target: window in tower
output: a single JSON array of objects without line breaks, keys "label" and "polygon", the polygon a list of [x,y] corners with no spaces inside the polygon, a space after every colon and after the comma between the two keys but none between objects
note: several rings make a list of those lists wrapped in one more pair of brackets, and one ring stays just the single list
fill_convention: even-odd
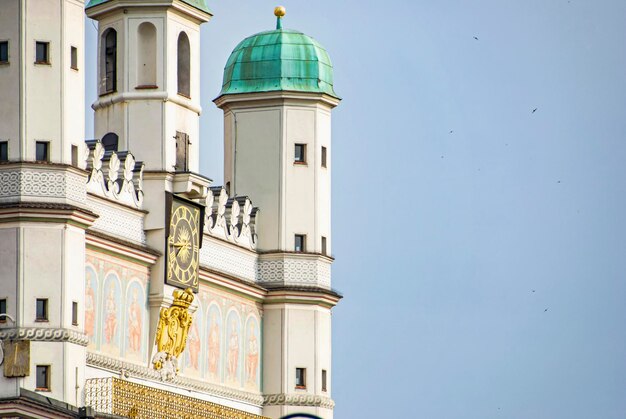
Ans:
[{"label": "window in tower", "polygon": [[36,299],[36,321],[48,321],[48,299]]},{"label": "window in tower", "polygon": [[49,142],[41,141],[37,141],[36,144],[36,161],[49,161]]},{"label": "window in tower", "polygon": [[294,251],[297,252],[305,252],[306,250],[306,235],[300,234],[295,234],[294,239]]},{"label": "window in tower", "polygon": [[326,237],[322,236],[321,239],[321,252],[323,255],[327,255],[327,241]]},{"label": "window in tower", "polygon": [[36,41],[35,64],[50,64],[49,57],[49,42]]},{"label": "window in tower", "polygon": [[295,380],[296,385],[295,387],[299,389],[305,389],[306,387],[306,368],[296,368],[296,382]]},{"label": "window in tower", "polygon": [[294,153],[294,162],[298,164],[305,164],[306,162],[306,144],[295,144]]},{"label": "window in tower", "polygon": [[111,93],[115,91],[117,86],[117,33],[114,29],[110,28],[103,33],[101,43],[102,41],[101,56],[101,66],[100,70],[101,78],[101,94]]},{"label": "window in tower", "polygon": [[50,391],[50,365],[36,365],[36,390],[41,391]]},{"label": "window in tower", "polygon": [[72,302],[72,325],[77,326],[78,324],[78,302],[74,302],[76,301]]},{"label": "window in tower", "polygon": [[[4,299],[0,299],[0,314],[7,314],[7,300],[6,298]],[[1,316],[0,319],[0,323],[5,323],[6,321],[6,316]]]},{"label": "window in tower", "polygon": [[185,32],[181,32],[178,38],[177,53],[177,66],[178,88],[178,94],[190,98],[190,45],[188,36]]},{"label": "window in tower", "polygon": [[8,161],[8,141],[0,141],[0,161]]},{"label": "window in tower", "polygon": [[6,64],[9,62],[8,53],[9,45],[8,41],[0,41],[0,64]]},{"label": "window in tower", "polygon": [[142,22],[137,29],[137,89],[152,89],[157,88],[156,82],[157,58],[157,33],[156,28],[151,22]]},{"label": "window in tower", "polygon": [[70,57],[70,68],[74,70],[78,70],[78,55],[77,48],[73,46],[71,46]]},{"label": "window in tower", "polygon": [[321,148],[321,167],[326,168],[327,166],[327,148],[323,146]]},{"label": "window in tower", "polygon": [[327,390],[327,371],[323,369],[322,372],[322,391],[326,392]]}]

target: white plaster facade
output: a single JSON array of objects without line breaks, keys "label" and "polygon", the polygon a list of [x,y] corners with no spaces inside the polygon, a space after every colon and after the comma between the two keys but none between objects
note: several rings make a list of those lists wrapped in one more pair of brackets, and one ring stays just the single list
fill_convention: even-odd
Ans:
[{"label": "white plaster facade", "polygon": [[[49,417],[72,417],[73,408],[91,403],[115,378],[274,419],[295,412],[313,413],[325,419],[332,418],[331,310],[342,297],[331,289],[331,236],[330,199],[331,111],[339,100],[323,94],[280,92],[221,97],[215,101],[225,114],[225,187],[211,187],[211,180],[199,174],[200,58],[200,26],[212,16],[182,0],[108,0],[89,7],[86,14],[98,21],[99,96],[94,104],[96,140],[84,141],[84,2],[80,0],[5,0],[0,15],[0,42],[9,41],[9,63],[0,63],[0,89],[10,93],[0,98],[0,141],[8,141],[8,161],[0,163],[0,298],[10,319],[0,319],[0,342],[30,341],[29,374],[0,378],[0,410],[27,389],[67,404],[68,415],[48,412]],[[203,243],[200,253],[200,286],[190,310],[194,318],[176,376],[165,379],[152,365],[160,309],[171,306],[174,287],[165,284],[166,191],[205,205]],[[181,89],[179,72],[180,38],[183,31],[189,43],[189,84]],[[115,84],[110,85],[106,37],[109,30],[116,30]],[[307,144],[307,164],[293,164],[294,144]],[[181,167],[176,133],[188,135],[185,167]],[[46,42],[49,62],[35,63],[35,42]],[[36,376],[37,366],[49,366],[49,382],[41,389]],[[49,142],[49,154],[41,161],[36,161],[36,141]],[[294,252],[294,234],[306,235],[305,252]],[[45,319],[38,317],[36,299],[47,300]],[[117,148],[109,146],[102,138],[111,132],[118,136]],[[296,372],[304,368],[306,385],[296,385]],[[321,167],[321,146],[327,148],[327,167]]]}]

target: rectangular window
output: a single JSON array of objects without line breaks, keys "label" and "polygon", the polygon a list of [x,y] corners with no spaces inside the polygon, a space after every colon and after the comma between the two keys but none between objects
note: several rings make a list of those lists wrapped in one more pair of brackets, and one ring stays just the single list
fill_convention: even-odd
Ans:
[{"label": "rectangular window", "polygon": [[73,46],[71,48],[70,65],[71,69],[78,70],[78,65],[77,48]]},{"label": "rectangular window", "polygon": [[36,365],[36,390],[43,391],[50,391],[50,366],[46,365]]},{"label": "rectangular window", "polygon": [[0,141],[0,161],[8,161],[8,141]]},{"label": "rectangular window", "polygon": [[36,160],[39,161],[48,161],[49,159],[49,142],[40,141],[36,141]]},{"label": "rectangular window", "polygon": [[326,237],[322,236],[321,239],[321,253],[324,255],[328,254],[327,253],[327,241]]},{"label": "rectangular window", "polygon": [[37,41],[36,44],[36,56],[35,63],[38,64],[49,64],[49,43],[47,42],[41,42]]},{"label": "rectangular window", "polygon": [[[5,299],[0,299],[0,314],[6,314],[7,312],[7,300]],[[6,316],[2,316],[1,318],[0,316],[0,323],[5,323],[6,321]]]},{"label": "rectangular window", "polygon": [[297,233],[294,237],[294,251],[297,252],[305,252],[306,250],[306,235],[298,234]]},{"label": "rectangular window", "polygon": [[48,321],[48,299],[36,299],[36,321]]},{"label": "rectangular window", "polygon": [[78,165],[78,146],[74,145],[72,145],[71,148],[71,165],[77,167]]},{"label": "rectangular window", "polygon": [[326,370],[322,370],[322,391],[326,392],[327,390],[327,372]]},{"label": "rectangular window", "polygon": [[76,302],[72,302],[72,325],[77,326],[78,324],[78,303]]},{"label": "rectangular window", "polygon": [[327,148],[323,146],[321,148],[321,167],[327,168]]},{"label": "rectangular window", "polygon": [[294,162],[297,163],[306,163],[306,144],[295,144]]},{"label": "rectangular window", "polygon": [[0,41],[0,64],[8,63],[9,62],[8,53],[8,41]]},{"label": "rectangular window", "polygon": [[302,389],[306,388],[306,369],[304,368],[296,368],[296,388],[302,388]]}]

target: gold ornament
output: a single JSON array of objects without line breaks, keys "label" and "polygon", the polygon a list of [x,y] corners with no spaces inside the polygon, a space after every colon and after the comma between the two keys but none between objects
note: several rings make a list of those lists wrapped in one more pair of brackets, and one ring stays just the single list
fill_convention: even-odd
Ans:
[{"label": "gold ornament", "polygon": [[284,6],[276,6],[274,10],[274,15],[277,17],[281,18],[285,16],[286,14],[286,10]]},{"label": "gold ornament", "polygon": [[163,378],[171,378],[178,373],[178,358],[185,348],[189,329],[192,323],[192,316],[188,309],[194,299],[194,297],[191,287],[184,290],[176,290],[173,292],[174,300],[172,304],[169,308],[161,308],[156,334],[157,355],[156,353],[152,361],[156,370],[160,370],[165,369]]}]

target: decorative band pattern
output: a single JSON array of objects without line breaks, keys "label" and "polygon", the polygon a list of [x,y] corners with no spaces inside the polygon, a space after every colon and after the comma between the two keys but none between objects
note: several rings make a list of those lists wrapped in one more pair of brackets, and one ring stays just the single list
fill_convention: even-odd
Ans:
[{"label": "decorative band pattern", "polygon": [[77,344],[85,347],[88,345],[89,339],[87,335],[83,333],[67,329],[59,328],[12,328],[10,329],[0,329],[0,340],[4,340],[8,339],[15,340],[25,340],[51,342],[67,342]]},{"label": "decorative band pattern", "polygon": [[279,405],[302,406],[318,407],[330,409],[333,409],[335,405],[334,401],[330,398],[317,395],[303,394],[286,394],[283,393],[279,394],[270,394],[264,396],[264,405],[268,406]]},{"label": "decorative band pattern", "polygon": [[[166,382],[174,386],[190,389],[204,393],[227,398],[252,404],[259,407],[263,405],[263,397],[259,394],[236,390],[195,380],[180,376],[176,377]],[[154,381],[162,381],[161,375],[159,371],[140,365],[134,364],[99,354],[87,351],[87,365],[105,369],[115,371],[124,376],[132,376],[143,379]]]}]

